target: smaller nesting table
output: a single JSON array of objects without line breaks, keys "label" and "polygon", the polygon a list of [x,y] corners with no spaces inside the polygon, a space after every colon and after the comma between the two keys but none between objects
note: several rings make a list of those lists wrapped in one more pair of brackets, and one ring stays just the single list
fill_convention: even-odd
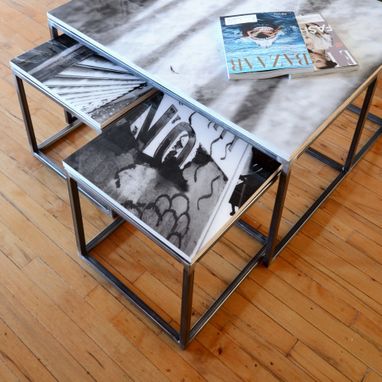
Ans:
[{"label": "smaller nesting table", "polygon": [[[234,224],[239,222],[240,217],[276,180],[281,168],[280,164],[221,128],[212,124],[206,119],[167,95],[160,92],[127,113],[122,118],[105,129],[102,134],[81,148],[63,162],[68,175],[68,185],[77,244],[79,254],[99,271],[125,295],[129,300],[184,348],[197,334],[261,259],[262,251],[254,255],[245,267],[191,328],[191,319],[195,265],[202,259],[217,240]],[[91,254],[93,249],[125,221],[133,225],[162,248],[183,266],[180,326],[179,332],[173,327]],[[92,240],[86,243],[78,189],[78,185],[100,203],[112,211],[118,217]],[[235,161],[240,164],[233,170],[245,173],[236,180],[230,168]],[[250,157],[249,168],[240,166],[246,153]],[[175,137],[188,137],[184,141]],[[265,244],[265,236],[259,239]],[[204,147],[209,143],[209,151]]]}]

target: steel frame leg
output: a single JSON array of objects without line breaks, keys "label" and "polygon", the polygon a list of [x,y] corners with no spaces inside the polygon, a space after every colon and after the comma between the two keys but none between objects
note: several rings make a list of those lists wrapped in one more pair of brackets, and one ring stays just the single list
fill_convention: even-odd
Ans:
[{"label": "steel frame leg", "polygon": [[73,123],[78,119],[70,113],[68,111],[64,110],[64,114],[65,120],[67,123],[67,124],[71,124]]},{"label": "steel frame leg", "polygon": [[63,129],[50,137],[43,142],[39,144],[37,142],[28,103],[23,80],[15,74],[14,76],[16,89],[27,135],[27,136],[31,150],[34,156],[45,164],[62,177],[66,178],[65,172],[42,151],[51,146],[80,126],[82,124],[78,121],[67,126]]},{"label": "steel frame leg", "polygon": [[182,295],[181,309],[180,330],[180,335],[179,342],[182,349],[185,349],[190,340],[191,319],[192,311],[193,292],[194,280],[194,265],[184,265],[183,272]]},{"label": "steel frame leg", "polygon": [[52,25],[49,22],[48,26],[50,33],[51,39],[55,39],[59,36],[57,28]]},{"label": "steel frame leg", "polygon": [[260,263],[264,253],[265,246],[260,249],[256,255],[252,257],[246,265],[200,318],[192,327],[191,325],[194,280],[194,276],[196,263],[191,264],[182,261],[183,269],[182,290],[180,312],[180,328],[178,332],[160,316],[128,287],[124,284],[97,260],[91,256],[90,251],[94,248],[125,221],[124,218],[117,219],[103,230],[94,238],[87,243],[85,237],[82,215],[77,182],[72,178],[69,175],[67,179],[69,196],[73,218],[73,222],[78,254],[95,268],[110,282],[119,290],[120,290],[129,301],[157,325],[176,342],[184,350],[190,342],[210,320],[217,311],[238,287],[253,269],[256,266]]},{"label": "steel frame leg", "polygon": [[[33,156],[56,173],[57,174],[64,179],[66,179],[66,174],[62,167],[61,167],[48,156],[43,151],[48,148],[82,125],[82,122],[78,120],[74,117],[67,113],[73,123],[67,125],[61,130],[45,140],[44,142],[38,143],[36,137],[28,103],[23,80],[15,74],[14,76],[16,89],[27,135],[28,140]],[[110,211],[101,204],[89,193],[81,188],[81,192],[85,195],[105,213],[110,215]]]},{"label": "steel frame leg", "polygon": [[184,264],[182,288],[181,307],[180,330],[178,332],[153,310],[131,290],[94,258],[89,253],[93,248],[123,223],[124,219],[118,219],[111,224],[91,241],[87,245],[85,234],[81,209],[78,184],[75,180],[68,176],[67,181],[68,191],[72,214],[73,224],[78,254],[92,265],[99,271],[126,296],[128,300],[153,321],[184,349],[190,341],[192,339],[190,335],[194,278],[194,265]]},{"label": "steel frame leg", "polygon": [[[297,233],[309,219],[313,214],[343,180],[370,147],[382,134],[382,125],[361,149],[358,153],[356,153],[365,123],[369,116],[369,111],[371,103],[376,88],[377,78],[368,86],[353,136],[347,155],[346,162],[342,165],[316,150],[309,148],[306,151],[317,159],[339,171],[338,175],[301,217],[288,232],[279,242],[277,240],[288,187],[291,168],[285,165],[280,176],[278,188],[272,216],[267,245],[265,255],[263,261],[266,266],[270,264],[287,244]],[[380,123],[381,119],[375,118]]]},{"label": "steel frame leg", "polygon": [[77,183],[72,179],[68,176],[67,182],[69,198],[72,214],[73,223],[76,242],[77,250],[79,255],[83,257],[87,257],[88,253],[87,249],[84,229],[81,209],[78,188]]},{"label": "steel frame leg", "polygon": [[264,265],[268,267],[270,264],[273,258],[277,242],[278,235],[287,192],[290,179],[290,175],[291,169],[289,165],[284,165],[281,173],[279,179],[278,187],[273,210],[267,243],[266,246],[265,255],[263,261]]},{"label": "steel frame leg", "polygon": [[353,164],[355,156],[359,143],[362,132],[370,110],[371,102],[374,95],[377,83],[377,78],[368,86],[367,90],[359,116],[356,127],[353,137],[344,166],[344,171],[348,171]]},{"label": "steel frame leg", "polygon": [[33,153],[38,153],[39,149],[35,135],[32,121],[28,103],[23,82],[18,76],[15,76],[15,82],[17,93],[22,114],[29,144]]}]

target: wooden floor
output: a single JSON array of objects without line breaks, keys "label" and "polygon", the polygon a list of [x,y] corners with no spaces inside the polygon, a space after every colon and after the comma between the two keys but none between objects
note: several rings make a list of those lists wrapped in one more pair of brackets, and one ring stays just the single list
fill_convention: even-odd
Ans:
[{"label": "wooden floor", "polygon": [[[181,350],[76,255],[65,183],[30,155],[8,64],[9,59],[48,39],[46,11],[60,4],[63,0],[0,0],[0,368],[0,381],[163,381],[313,381],[382,381],[382,139],[377,143],[269,269],[257,267],[185,352]],[[95,255],[176,326],[179,316],[181,269],[132,227],[123,227],[95,251]],[[232,278],[259,245],[239,230],[233,229],[218,243],[197,268],[193,321],[199,316]],[[282,228],[283,233],[335,174],[312,158],[303,155],[295,167]],[[63,125],[62,111],[35,91],[28,88],[33,116],[39,138],[47,137]],[[337,159],[343,159],[355,121],[354,115],[346,111],[315,145]],[[247,215],[247,220],[266,232],[274,193],[273,188]],[[51,155],[60,160],[95,135],[84,127],[52,150]],[[109,220],[83,199],[87,231],[91,236]],[[374,101],[373,111],[382,117],[382,80]],[[366,138],[377,127],[368,123],[365,133]]]}]

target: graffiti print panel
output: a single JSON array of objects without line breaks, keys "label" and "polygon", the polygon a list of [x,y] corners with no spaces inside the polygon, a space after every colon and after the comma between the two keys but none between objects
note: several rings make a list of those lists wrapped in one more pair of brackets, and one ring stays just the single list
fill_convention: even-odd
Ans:
[{"label": "graffiti print panel", "polygon": [[[228,202],[239,176],[238,169],[248,162],[245,158],[250,152],[248,144],[171,97],[162,93],[157,94],[130,111],[120,120],[104,130],[102,134],[67,159],[65,166],[70,173],[79,174],[85,181],[101,190],[104,195],[121,205],[129,212],[149,226],[152,231],[168,243],[179,253],[187,258],[194,256],[202,244],[210,226],[224,200],[229,220],[231,209]],[[219,225],[224,225],[225,221],[219,212]]]}]

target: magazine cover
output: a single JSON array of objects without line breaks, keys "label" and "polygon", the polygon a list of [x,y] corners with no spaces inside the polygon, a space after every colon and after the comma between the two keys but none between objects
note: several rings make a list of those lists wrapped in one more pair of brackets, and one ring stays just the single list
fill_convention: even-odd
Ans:
[{"label": "magazine cover", "polygon": [[[123,206],[128,215],[137,217],[144,222],[152,233],[165,240],[178,254],[190,260],[207,239],[227,222],[245,200],[231,197],[244,167],[250,164],[251,148],[247,143],[169,96],[159,92],[131,110],[121,119],[105,129],[102,134],[65,160],[64,165],[68,172],[76,179],[95,186],[100,193],[112,203],[116,201]],[[218,221],[211,232],[210,227],[217,215]]]},{"label": "magazine cover", "polygon": [[73,110],[90,126],[100,129],[120,116],[134,105],[135,101],[145,95],[149,96],[152,89],[144,80],[133,75],[123,68],[94,53],[66,35],[62,35],[55,39],[43,44],[19,56],[11,61],[12,70],[20,73],[38,86],[44,89],[60,102]]},{"label": "magazine cover", "polygon": [[[303,36],[314,66],[314,74],[324,74],[335,71],[348,70],[355,70],[359,67],[357,62],[333,29],[320,14],[310,14],[308,15],[298,16],[297,20],[300,26]],[[297,74],[292,76],[294,77],[300,76]]]},{"label": "magazine cover", "polygon": [[229,79],[254,78],[268,78],[297,72],[312,71],[313,66],[295,17],[294,12],[269,12],[265,13],[247,14],[226,16],[220,18],[222,32],[225,50],[228,75]]}]

